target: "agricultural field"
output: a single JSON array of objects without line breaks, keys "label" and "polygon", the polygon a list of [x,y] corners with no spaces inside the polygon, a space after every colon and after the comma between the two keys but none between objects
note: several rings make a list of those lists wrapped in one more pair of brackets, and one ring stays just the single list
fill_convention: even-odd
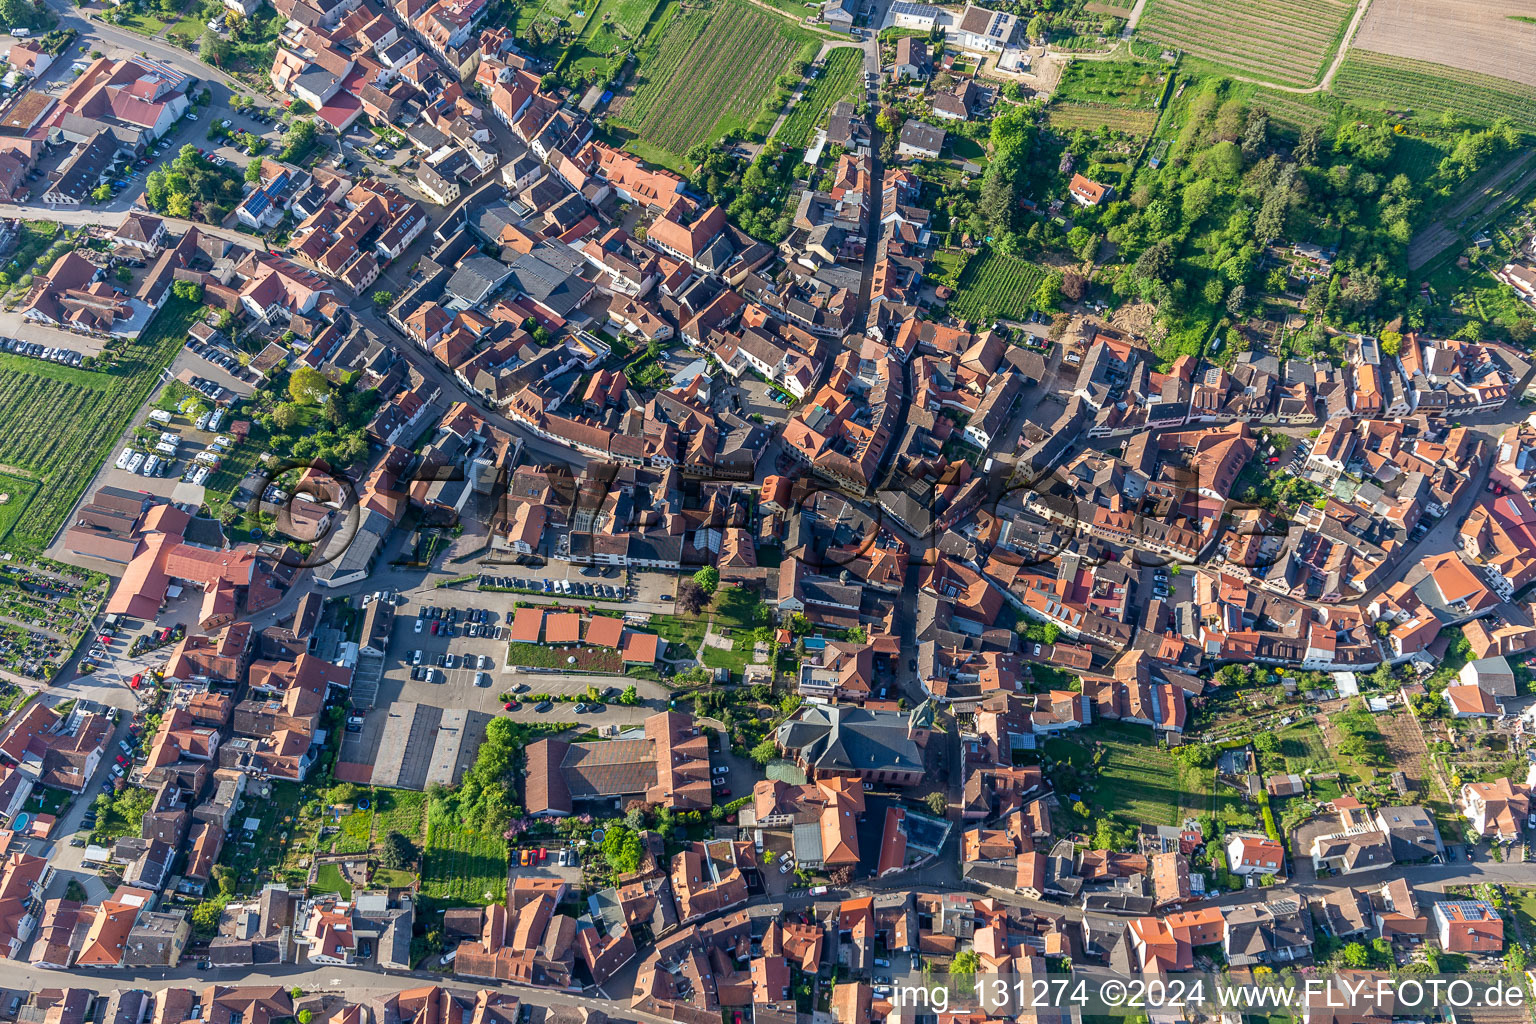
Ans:
[{"label": "agricultural field", "polygon": [[1528,124],[1536,121],[1536,88],[1501,79],[1431,63],[1351,48],[1330,87],[1337,97],[1365,109],[1390,110],[1421,122],[1436,122],[1446,112],[1487,125],[1503,115]]},{"label": "agricultural field", "polygon": [[819,47],[817,37],[740,0],[723,0],[714,6],[680,11],[669,19],[651,60],[644,62],[637,73],[633,90],[611,121],[636,133],[634,149],[639,155],[676,166],[692,146],[753,125],[777,79],[795,60],[810,61]]},{"label": "agricultural field", "polygon": [[828,54],[820,77],[811,81],[775,136],[775,141],[791,147],[801,147],[809,145],[815,129],[825,121],[831,108],[838,100],[845,99],[858,88],[863,62],[863,51],[855,47],[846,47],[833,50]]},{"label": "agricultural field", "polygon": [[1149,0],[1138,28],[1138,34],[1249,77],[1291,86],[1309,86],[1317,83],[1336,52],[1356,5],[1352,0]]},{"label": "agricultural field", "polygon": [[7,540],[19,548],[39,550],[47,546],[105,457],[158,382],[158,375],[185,342],[186,330],[199,307],[178,299],[171,299],[136,342],[128,343],[122,356],[106,371],[77,370],[17,357],[0,357],[0,464],[10,473],[35,477],[38,483],[29,504],[0,514],[0,522],[7,518],[13,523]]},{"label": "agricultural field", "polygon": [[1048,110],[1048,119],[1052,128],[1059,130],[1071,130],[1079,128],[1094,130],[1104,127],[1140,136],[1152,134],[1160,113],[1157,109],[1135,108],[1105,104],[1066,102],[1058,101],[1051,104]]},{"label": "agricultural field", "polygon": [[985,322],[1000,317],[1017,320],[1022,319],[1033,309],[1032,301],[1046,273],[1043,268],[1012,256],[988,252],[974,257],[968,262],[960,277],[955,297],[949,301],[949,311],[962,319]]},{"label": "agricultural field", "polygon": [[484,905],[506,898],[508,856],[506,843],[500,836],[474,833],[459,823],[440,801],[430,804],[421,879],[423,895],[457,905]]},{"label": "agricultural field", "polygon": [[1440,64],[1536,87],[1536,21],[1529,20],[1535,11],[1528,0],[1436,0],[1431,5],[1418,0],[1374,0],[1351,46],[1359,49]]}]

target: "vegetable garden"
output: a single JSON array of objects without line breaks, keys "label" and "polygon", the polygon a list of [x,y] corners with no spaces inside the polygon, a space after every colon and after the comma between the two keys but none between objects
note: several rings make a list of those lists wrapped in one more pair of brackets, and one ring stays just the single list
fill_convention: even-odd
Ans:
[{"label": "vegetable garden", "polygon": [[668,21],[653,58],[640,67],[634,92],[613,117],[614,122],[635,132],[638,152],[670,156],[675,164],[697,143],[712,141],[753,124],[777,79],[795,59],[810,60],[818,47],[817,37],[788,25],[783,19],[736,0],[725,0],[712,8],[680,10]]},{"label": "vegetable garden", "polygon": [[23,359],[0,359],[0,463],[39,480],[31,502],[13,512],[0,512],[0,523],[13,522],[8,539],[18,547],[37,551],[47,546],[105,457],[157,383],[159,374],[185,342],[186,332],[200,306],[173,297],[137,340],[124,344],[123,353],[107,371],[81,371]]},{"label": "vegetable garden", "polygon": [[1351,0],[1150,0],[1137,30],[1142,35],[1246,75],[1286,85],[1306,86],[1315,84],[1334,55],[1356,6]]},{"label": "vegetable garden", "polygon": [[1032,309],[1032,301],[1046,273],[1043,268],[1012,256],[989,252],[974,256],[966,265],[960,277],[955,297],[948,304],[949,311],[962,319],[987,322],[996,317],[1023,319]]},{"label": "vegetable garden", "polygon": [[834,50],[828,54],[820,77],[810,82],[775,137],[775,141],[791,147],[802,147],[808,145],[816,127],[822,123],[831,107],[839,100],[844,99],[857,88],[863,63],[863,52],[859,48],[848,47]]}]

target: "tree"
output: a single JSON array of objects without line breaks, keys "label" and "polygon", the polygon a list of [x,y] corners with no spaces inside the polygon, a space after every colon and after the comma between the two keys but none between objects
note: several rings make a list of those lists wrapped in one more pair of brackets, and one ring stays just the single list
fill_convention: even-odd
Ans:
[{"label": "tree", "polygon": [[199,43],[199,51],[203,60],[217,67],[222,67],[227,63],[230,51],[230,43],[211,29],[205,29]]},{"label": "tree", "polygon": [[935,817],[944,817],[948,809],[948,798],[942,791],[936,791],[929,794],[925,799],[926,806]]},{"label": "tree", "polygon": [[31,4],[23,0],[0,0],[0,17],[4,18],[8,26],[15,27],[24,27],[33,23],[36,13]]},{"label": "tree", "polygon": [[103,202],[107,200],[111,197],[111,190],[109,185],[103,183],[91,191],[91,198],[96,202]]},{"label": "tree", "polygon": [[713,595],[717,590],[719,582],[719,570],[712,566],[705,566],[694,573],[692,579],[700,588],[706,596]]},{"label": "tree", "polygon": [[115,272],[116,280],[125,285],[132,283],[132,271],[127,267],[119,267]]},{"label": "tree", "polygon": [[1323,128],[1319,125],[1312,125],[1303,130],[1293,151],[1293,157],[1303,166],[1308,166],[1315,163],[1319,154],[1323,137]]},{"label": "tree", "polygon": [[381,855],[381,861],[386,868],[401,870],[409,868],[415,861],[417,850],[406,836],[397,831],[390,831],[385,838]]},{"label": "tree", "polygon": [[603,839],[602,847],[605,858],[614,871],[621,875],[632,873],[638,869],[643,853],[643,847],[638,833],[622,825],[615,825],[608,830]]},{"label": "tree", "polygon": [[1351,942],[1343,948],[1342,959],[1345,965],[1355,969],[1367,967],[1370,958],[1369,952],[1365,946],[1358,942]]},{"label": "tree", "polygon": [[196,303],[202,301],[203,295],[203,284],[193,281],[174,281],[172,287],[172,294],[177,298]]},{"label": "tree", "polygon": [[1267,730],[1256,735],[1253,739],[1254,748],[1262,753],[1277,753],[1280,749],[1280,740],[1274,732]]},{"label": "tree", "polygon": [[308,405],[319,404],[330,392],[330,387],[328,382],[318,369],[307,366],[301,366],[293,371],[289,378],[287,388],[289,394],[295,402]]},{"label": "tree", "polygon": [[1226,299],[1226,309],[1229,315],[1235,319],[1239,319],[1243,316],[1243,312],[1247,299],[1246,286],[1240,283],[1232,288]]},{"label": "tree", "polygon": [[217,902],[210,900],[201,902],[194,907],[191,914],[191,920],[194,930],[201,936],[212,937],[217,931],[222,910],[221,905]]},{"label": "tree", "polygon": [[166,212],[173,217],[183,219],[189,219],[192,215],[192,198],[185,193],[178,192],[171,195],[166,202]]},{"label": "tree", "polygon": [[280,403],[273,412],[273,423],[280,431],[287,431],[298,425],[301,419],[299,409],[292,403]]},{"label": "tree", "polygon": [[767,764],[778,756],[777,748],[771,736],[760,741],[750,750],[750,756],[754,762],[761,766]]},{"label": "tree", "polygon": [[637,688],[633,685],[629,685],[623,690],[618,699],[619,704],[626,706],[635,706],[639,705],[640,701]]},{"label": "tree", "polygon": [[1062,278],[1059,273],[1051,272],[1041,281],[1033,298],[1033,304],[1037,310],[1044,312],[1054,312],[1060,300],[1062,289]]},{"label": "tree", "polygon": [[1165,281],[1172,269],[1173,253],[1171,245],[1165,241],[1159,241],[1150,246],[1138,258],[1135,265],[1135,271],[1138,276],[1150,280]]},{"label": "tree", "polygon": [[262,177],[262,167],[263,161],[258,158],[251,161],[247,166],[243,177],[248,184],[259,185]]},{"label": "tree", "polygon": [[1382,332],[1379,340],[1382,353],[1394,357],[1398,355],[1401,348],[1402,336],[1400,332],[1389,330]]},{"label": "tree", "polygon": [[963,995],[974,991],[975,977],[980,965],[978,953],[968,948],[956,954],[950,965],[950,973],[955,979],[956,987]]},{"label": "tree", "polygon": [[312,1024],[313,1018],[313,1014],[311,1010],[307,1009],[301,1009],[296,1016],[298,1024]]},{"label": "tree", "polygon": [[701,586],[691,578],[682,581],[679,585],[676,600],[677,608],[686,615],[697,615],[702,609],[706,601],[706,596]]},{"label": "tree", "polygon": [[372,300],[375,306],[382,308],[386,308],[394,303],[396,296],[393,291],[386,289],[379,289],[372,294]]},{"label": "tree", "polygon": [[283,148],[280,155],[283,160],[295,159],[306,151],[314,141],[316,130],[312,121],[305,119],[296,119],[285,133],[282,139]]}]

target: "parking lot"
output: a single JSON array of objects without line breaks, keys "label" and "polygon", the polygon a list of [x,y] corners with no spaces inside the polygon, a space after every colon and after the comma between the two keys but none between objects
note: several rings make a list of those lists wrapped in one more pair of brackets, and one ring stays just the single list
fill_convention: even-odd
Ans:
[{"label": "parking lot", "polygon": [[[340,760],[358,766],[371,766],[373,783],[419,788],[432,782],[455,783],[473,760],[490,717],[499,716],[530,722],[567,722],[601,728],[635,726],[664,706],[670,693],[661,684],[618,676],[508,670],[505,665],[507,642],[504,638],[515,600],[533,600],[509,594],[444,588],[397,596],[395,621],[373,710],[364,713],[361,726],[344,737]],[[574,702],[553,702],[544,710],[525,698],[530,694],[585,695],[590,688],[613,693],[634,684],[643,702],[631,707],[600,703],[579,714]],[[502,694],[513,695],[513,709],[506,709]]]}]

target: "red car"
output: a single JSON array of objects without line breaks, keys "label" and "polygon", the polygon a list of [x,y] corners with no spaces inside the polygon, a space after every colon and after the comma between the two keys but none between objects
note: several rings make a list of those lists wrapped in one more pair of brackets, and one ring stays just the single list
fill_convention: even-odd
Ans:
[{"label": "red car", "polygon": [[105,633],[98,636],[98,641],[104,645],[110,645],[114,639]]},{"label": "red car", "polygon": [[540,848],[538,852],[538,859],[542,862],[547,860],[547,848]]},{"label": "red car", "polygon": [[126,757],[120,754],[116,756],[116,763],[120,765],[125,765],[128,763]]},{"label": "red car", "polygon": [[136,673],[131,679],[129,683],[130,688],[134,689],[138,689],[142,683],[143,677],[142,673]]}]

